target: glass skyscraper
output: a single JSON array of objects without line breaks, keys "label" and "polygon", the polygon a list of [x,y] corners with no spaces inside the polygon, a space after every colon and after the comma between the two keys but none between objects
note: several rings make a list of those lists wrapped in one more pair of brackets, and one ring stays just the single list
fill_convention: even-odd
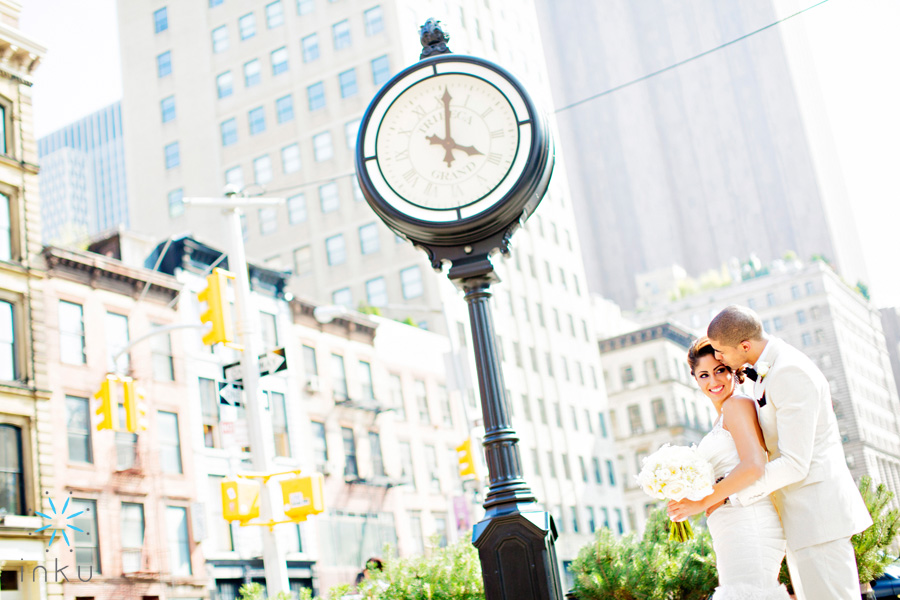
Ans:
[{"label": "glass skyscraper", "polygon": [[129,223],[121,111],[121,102],[116,102],[38,140],[43,238],[45,243],[70,241],[121,225],[127,227]]}]

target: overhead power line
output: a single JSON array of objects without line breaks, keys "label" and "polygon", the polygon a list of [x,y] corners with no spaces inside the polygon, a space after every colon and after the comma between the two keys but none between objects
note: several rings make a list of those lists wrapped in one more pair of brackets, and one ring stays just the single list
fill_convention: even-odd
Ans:
[{"label": "overhead power line", "polygon": [[788,20],[824,4],[830,0],[821,0],[821,1],[772,23],[696,55],[630,81],[556,109],[553,113],[557,114],[576,107],[591,101],[608,95],[666,72],[725,48],[778,25]]}]

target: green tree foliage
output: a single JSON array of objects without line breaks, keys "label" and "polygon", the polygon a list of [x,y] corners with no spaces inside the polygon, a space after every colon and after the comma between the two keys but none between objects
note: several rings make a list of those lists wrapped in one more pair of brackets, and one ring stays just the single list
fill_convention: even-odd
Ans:
[{"label": "green tree foliage", "polygon": [[572,565],[575,582],[574,593],[581,600],[704,600],[711,595],[718,583],[711,537],[706,529],[694,527],[695,538],[684,543],[669,541],[669,525],[665,510],[660,509],[650,515],[643,537],[639,539],[633,534],[617,540],[607,528],[600,531],[592,544],[583,548]]},{"label": "green tree foliage", "polygon": [[888,507],[894,495],[883,483],[873,487],[871,477],[863,476],[859,485],[860,491],[873,520],[873,525],[866,530],[853,536],[851,540],[855,551],[861,583],[872,581],[883,574],[885,567],[897,559],[890,554],[889,550],[900,532],[900,510]]}]

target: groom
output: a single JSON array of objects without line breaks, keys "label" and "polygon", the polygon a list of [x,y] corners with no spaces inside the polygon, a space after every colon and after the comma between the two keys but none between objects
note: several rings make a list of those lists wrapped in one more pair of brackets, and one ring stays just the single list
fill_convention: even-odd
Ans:
[{"label": "groom", "polygon": [[749,363],[757,371],[753,394],[760,402],[759,419],[770,459],[761,478],[730,499],[746,506],[771,494],[781,516],[786,536],[788,565],[798,600],[846,600],[859,597],[858,572],[850,537],[872,525],[871,518],[847,467],[826,378],[806,355],[779,339],[767,336],[756,313],[748,308],[734,305],[724,309],[709,324],[707,334],[716,352],[716,358],[735,370]]}]

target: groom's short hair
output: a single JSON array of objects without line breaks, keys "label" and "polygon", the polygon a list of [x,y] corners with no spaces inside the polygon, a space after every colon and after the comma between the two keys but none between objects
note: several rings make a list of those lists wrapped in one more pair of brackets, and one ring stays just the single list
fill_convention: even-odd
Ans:
[{"label": "groom's short hair", "polygon": [[745,340],[763,340],[763,328],[759,316],[752,310],[746,307],[737,305],[731,305],[722,310],[710,323],[707,330],[707,336],[715,341],[730,347],[735,347]]}]

